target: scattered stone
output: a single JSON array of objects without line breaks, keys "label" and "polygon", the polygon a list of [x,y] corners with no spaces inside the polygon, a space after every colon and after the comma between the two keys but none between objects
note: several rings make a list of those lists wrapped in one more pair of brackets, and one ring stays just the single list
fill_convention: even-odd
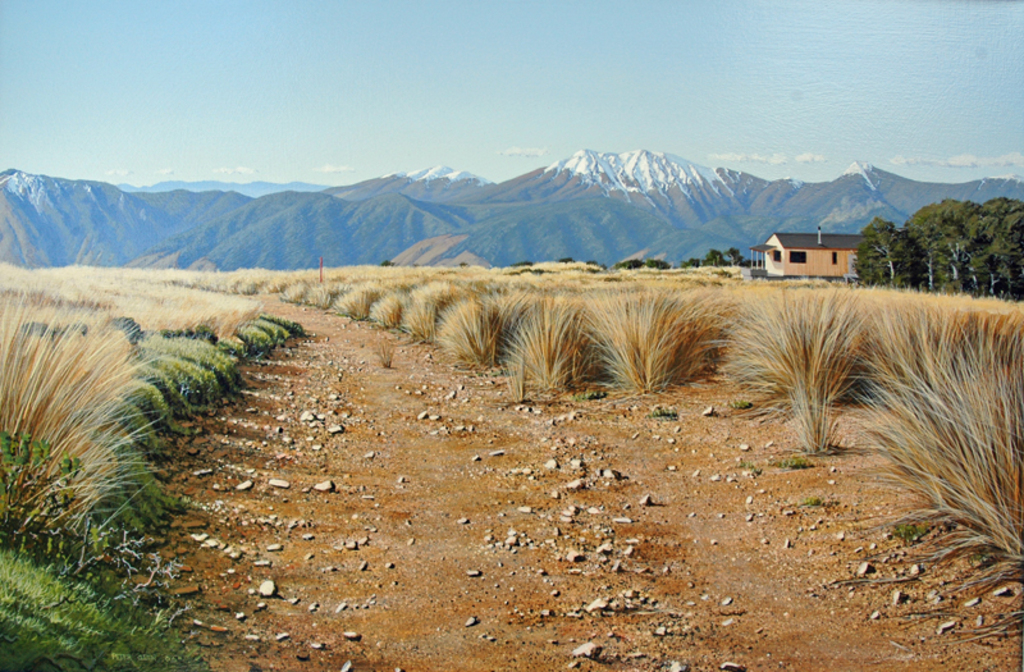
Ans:
[{"label": "scattered stone", "polygon": [[617,517],[613,518],[612,522],[620,524],[630,524],[634,521],[627,517]]},{"label": "scattered stone", "polygon": [[299,419],[300,422],[311,422],[315,420],[315,416],[312,412],[308,410],[301,413]]},{"label": "scattered stone", "polygon": [[356,632],[352,631],[345,631],[341,634],[346,640],[353,641],[357,641],[361,640],[362,636]]},{"label": "scattered stone", "polygon": [[652,496],[649,494],[645,494],[639,501],[639,505],[645,507],[654,506],[654,502]]},{"label": "scattered stone", "polygon": [[906,596],[899,590],[897,589],[892,592],[892,602],[893,606],[897,606],[903,602]]},{"label": "scattered stone", "polygon": [[736,663],[727,661],[722,663],[719,668],[721,670],[727,672],[746,672],[747,668],[743,666]]},{"label": "scattered stone", "polygon": [[565,560],[572,563],[584,561],[586,559],[585,555],[574,550],[566,551]]},{"label": "scattered stone", "polygon": [[478,570],[467,570],[465,574],[469,577],[480,577],[482,574],[482,572]]},{"label": "scattered stone", "polygon": [[327,432],[332,435],[344,433],[345,429],[343,426],[336,424],[327,427]]},{"label": "scattered stone", "polygon": [[575,491],[581,490],[585,488],[583,481],[580,479],[576,479],[565,484],[565,489]]},{"label": "scattered stone", "polygon": [[480,623],[479,619],[475,616],[471,616],[465,623],[465,627],[472,627]]},{"label": "scattered stone", "polygon": [[720,604],[723,606],[728,606],[732,604],[733,600],[733,598],[729,597],[727,597],[722,600]]},{"label": "scattered stone", "polygon": [[549,459],[544,466],[545,468],[551,470],[555,470],[559,468],[557,460],[553,459]]},{"label": "scattered stone", "polygon": [[690,672],[691,667],[687,664],[673,661],[670,666],[668,672]]},{"label": "scattered stone", "polygon": [[276,488],[286,489],[290,488],[290,482],[280,479],[270,479],[268,482],[269,485]]},{"label": "scattered stone", "polygon": [[286,640],[290,638],[290,637],[289,633],[280,633],[275,636],[276,641],[281,642]]},{"label": "scattered stone", "polygon": [[332,480],[327,480],[313,485],[313,489],[319,492],[333,492],[336,486]]},{"label": "scattered stone", "polygon": [[602,650],[602,647],[592,642],[586,642],[572,651],[572,657],[581,658],[593,659],[597,658]]},{"label": "scattered stone", "polygon": [[1009,587],[1003,587],[993,591],[992,595],[995,597],[1014,597],[1014,591]]},{"label": "scattered stone", "polygon": [[235,486],[236,491],[245,491],[250,489],[254,486],[254,482],[251,480],[247,480]]},{"label": "scattered stone", "polygon": [[521,513],[528,514],[532,513],[533,512],[531,507],[525,506],[521,506],[523,507],[518,507],[517,511]]},{"label": "scattered stone", "polygon": [[277,591],[277,587],[274,581],[270,580],[266,580],[261,583],[258,590],[259,594],[263,597],[272,597],[276,595]]},{"label": "scattered stone", "polygon": [[862,577],[868,574],[873,573],[876,571],[874,567],[870,562],[864,561],[858,567],[856,572],[857,576]]},{"label": "scattered stone", "polygon": [[711,406],[707,406],[702,412],[702,417],[712,417],[716,415],[715,407]]},{"label": "scattered stone", "polygon": [[879,620],[881,616],[881,615],[880,611],[876,610],[874,611],[873,611],[869,618],[871,619],[869,620]]},{"label": "scattered stone", "polygon": [[266,550],[269,552],[278,552],[283,550],[283,544],[278,543],[268,545]]},{"label": "scattered stone", "polygon": [[970,608],[979,605],[981,602],[981,598],[977,597],[969,600],[964,603],[964,607]]},{"label": "scattered stone", "polygon": [[608,607],[608,601],[603,598],[597,598],[588,605],[584,610],[588,613],[592,613],[596,611],[602,611]]},{"label": "scattered stone", "polygon": [[950,620],[940,624],[936,630],[936,634],[941,635],[954,629],[959,622],[956,620]]}]

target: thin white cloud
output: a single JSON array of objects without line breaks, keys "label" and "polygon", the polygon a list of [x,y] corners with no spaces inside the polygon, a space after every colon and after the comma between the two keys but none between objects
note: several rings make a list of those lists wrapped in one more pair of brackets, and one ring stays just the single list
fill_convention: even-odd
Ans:
[{"label": "thin white cloud", "polygon": [[520,147],[514,146],[497,153],[500,155],[518,157],[541,157],[548,154],[548,148],[542,148]]},{"label": "thin white cloud", "polygon": [[107,176],[121,177],[125,177],[132,174],[132,171],[124,169],[112,169],[105,172]]},{"label": "thin white cloud", "polygon": [[160,175],[165,176],[173,175],[176,171],[172,168],[164,168],[156,171],[156,173]]},{"label": "thin white cloud", "polygon": [[916,165],[952,168],[983,168],[1024,166],[1024,154],[1017,152],[1013,152],[996,157],[979,157],[969,154],[963,154],[944,159],[932,159],[917,157],[906,157],[898,155],[890,159],[890,163],[897,165]]},{"label": "thin white cloud", "polygon": [[787,158],[784,154],[778,153],[770,155],[738,153],[724,153],[722,154],[709,154],[708,156],[713,160],[728,162],[751,163],[761,163],[773,165],[781,165],[787,163]]},{"label": "thin white cloud", "polygon": [[240,174],[243,175],[251,175],[259,171],[257,171],[251,168],[240,166],[239,167],[233,168],[224,167],[218,168],[213,171],[214,173],[230,175]]},{"label": "thin white cloud", "polygon": [[355,170],[353,167],[345,165],[338,166],[330,164],[326,164],[317,168],[313,168],[314,172],[329,173],[335,173],[352,172]]},{"label": "thin white cloud", "polygon": [[826,157],[823,155],[807,152],[798,155],[794,158],[799,163],[822,163],[827,161]]}]

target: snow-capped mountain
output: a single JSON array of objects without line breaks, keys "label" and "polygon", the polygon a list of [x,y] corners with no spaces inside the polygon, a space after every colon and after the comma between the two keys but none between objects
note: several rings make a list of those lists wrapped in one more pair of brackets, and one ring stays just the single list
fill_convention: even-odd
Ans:
[{"label": "snow-capped mountain", "polygon": [[872,191],[877,190],[877,186],[873,179],[875,176],[875,168],[871,164],[859,161],[854,161],[842,174],[842,176],[860,176]]},{"label": "snow-capped mountain", "polygon": [[565,160],[557,162],[547,167],[544,172],[556,175],[566,173],[579,178],[584,185],[597,185],[607,192],[615,190],[627,193],[647,194],[653,192],[666,192],[674,187],[686,192],[692,187],[708,187],[718,193],[723,189],[731,195],[731,190],[717,173],[709,168],[695,164],[673,155],[645,150],[637,150],[620,154],[600,153],[590,150],[580,150]]},{"label": "snow-capped mountain", "polygon": [[362,200],[389,193],[397,193],[419,200],[438,202],[446,202],[460,200],[470,197],[478,190],[493,183],[484,178],[465,171],[457,171],[446,166],[440,165],[413,172],[403,172],[393,173],[352,185],[337,187],[326,190],[327,193],[346,200]]}]

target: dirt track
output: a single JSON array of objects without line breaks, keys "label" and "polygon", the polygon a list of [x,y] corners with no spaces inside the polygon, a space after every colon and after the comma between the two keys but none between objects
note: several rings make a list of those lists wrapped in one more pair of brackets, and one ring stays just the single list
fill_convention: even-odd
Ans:
[{"label": "dirt track", "polygon": [[[179,442],[170,488],[194,502],[194,511],[176,521],[164,549],[189,566],[179,586],[199,586],[182,631],[205,649],[214,670],[342,670],[431,670],[668,669],[717,670],[728,660],[749,670],[1019,670],[1018,641],[997,637],[963,643],[977,625],[1020,607],[1019,585],[1008,598],[985,593],[976,606],[952,589],[967,566],[913,570],[913,550],[880,526],[901,504],[874,476],[875,458],[855,455],[814,458],[810,469],[786,470],[772,465],[792,453],[787,427],[741,414],[727,404],[744,396],[726,380],[711,380],[655,397],[574,401],[569,397],[512,404],[502,378],[457,368],[440,351],[347,319],[268,300],[269,311],[300,321],[314,335],[246,370],[245,399],[197,422],[198,436]],[[381,368],[374,345],[381,337],[397,341],[393,369]],[[655,404],[679,410],[677,421],[647,418]],[[571,655],[588,641],[601,648],[594,660]],[[277,582],[273,599],[251,594],[267,579]],[[326,494],[310,488],[329,479],[337,489]],[[866,560],[874,571],[858,578],[857,569]],[[285,479],[288,489],[272,487],[269,479]],[[304,410],[323,417],[300,423]],[[821,506],[801,505],[817,496]]]}]

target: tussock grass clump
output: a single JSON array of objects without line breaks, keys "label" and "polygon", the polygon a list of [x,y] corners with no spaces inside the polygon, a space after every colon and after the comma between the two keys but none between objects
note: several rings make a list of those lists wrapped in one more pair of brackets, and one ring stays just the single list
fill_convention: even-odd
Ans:
[{"label": "tussock grass clump", "polygon": [[711,292],[691,291],[678,294],[645,291],[604,295],[592,303],[589,312],[589,331],[596,346],[600,362],[606,374],[616,386],[637,392],[661,391],[671,385],[686,382],[708,367],[717,349],[726,308],[723,296]]},{"label": "tussock grass clump", "polygon": [[[140,369],[128,342],[120,333],[111,331],[103,315],[70,309],[51,310],[31,302],[23,295],[0,295],[0,428],[12,435],[28,435],[48,442],[52,448],[47,460],[38,467],[48,477],[58,477],[65,457],[80,461],[82,471],[75,480],[71,516],[81,518],[101,503],[124,482],[128,470],[137,459],[131,451],[132,436],[123,429],[128,411],[124,402]],[[74,324],[89,325],[87,335],[73,329],[57,337],[54,331],[38,334],[24,326],[42,319],[51,327]]]},{"label": "tussock grass clump", "polygon": [[442,315],[436,338],[439,345],[465,364],[487,367],[495,366],[498,358],[499,343],[502,335],[502,326],[498,307],[492,302],[468,297],[448,307]]},{"label": "tussock grass clump", "polygon": [[311,289],[310,285],[303,282],[287,285],[280,293],[280,299],[286,302],[296,304],[300,304],[304,302]]},{"label": "tussock grass clump", "polygon": [[409,302],[403,312],[402,327],[407,330],[414,339],[428,343],[434,342],[437,332],[437,326],[439,315],[450,305],[465,295],[465,291],[450,282],[433,282],[421,287],[417,288],[410,292]]},{"label": "tussock grass clump", "polygon": [[409,297],[406,292],[399,290],[389,293],[378,300],[373,306],[370,312],[370,319],[389,329],[396,329],[401,326],[404,311]]},{"label": "tussock grass clump", "polygon": [[510,348],[510,357],[523,367],[527,379],[539,388],[545,390],[554,390],[569,387],[585,377],[589,370],[592,360],[591,343],[586,326],[586,316],[580,304],[570,297],[543,296],[523,311]]},{"label": "tussock grass clump", "polygon": [[871,373],[870,404],[872,411],[866,426],[867,441],[888,458],[887,475],[893,483],[915,496],[918,505],[899,523],[948,525],[949,531],[937,537],[933,560],[987,555],[992,560],[972,583],[987,583],[1019,579],[1024,560],[1024,320],[1021,316],[959,312],[904,305],[879,314],[874,326],[869,359]]},{"label": "tussock grass clump", "polygon": [[382,337],[377,341],[376,350],[379,362],[383,368],[392,368],[395,345],[393,339],[386,337]]},{"label": "tussock grass clump", "polygon": [[349,287],[342,283],[331,283],[323,284],[319,283],[309,288],[305,293],[301,302],[323,310],[329,309],[335,301],[337,297],[347,292]]},{"label": "tussock grass clump", "polygon": [[753,394],[764,412],[776,414],[793,419],[801,450],[813,453],[827,451],[836,444],[836,404],[851,398],[861,369],[865,328],[864,312],[851,293],[839,289],[823,292],[811,291],[785,292],[755,297],[744,302],[734,319],[729,341],[728,371]]},{"label": "tussock grass clump", "polygon": [[338,297],[333,304],[333,309],[343,315],[356,320],[364,320],[369,319],[373,304],[384,294],[384,288],[377,284],[371,284],[355,287],[349,292]]}]

